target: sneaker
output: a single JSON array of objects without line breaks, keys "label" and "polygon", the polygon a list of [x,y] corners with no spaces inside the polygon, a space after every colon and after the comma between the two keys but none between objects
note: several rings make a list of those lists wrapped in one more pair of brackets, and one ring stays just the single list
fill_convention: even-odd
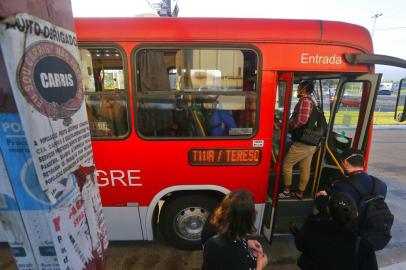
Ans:
[{"label": "sneaker", "polygon": [[297,190],[294,194],[297,199],[299,200],[303,200],[304,195],[300,195],[298,191]]},{"label": "sneaker", "polygon": [[284,191],[280,193],[279,192],[278,197],[281,199],[291,198],[292,195],[291,192],[288,192]]}]

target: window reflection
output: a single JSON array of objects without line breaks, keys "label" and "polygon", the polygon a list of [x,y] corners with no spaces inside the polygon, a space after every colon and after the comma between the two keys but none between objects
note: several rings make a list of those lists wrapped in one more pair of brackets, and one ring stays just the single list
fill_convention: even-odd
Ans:
[{"label": "window reflection", "polygon": [[253,51],[234,49],[142,49],[136,54],[137,76],[137,129],[143,136],[154,137],[199,137],[212,136],[216,137],[229,136],[251,136],[255,130],[257,96],[256,92],[257,70],[257,56]]},{"label": "window reflection", "polygon": [[[359,121],[360,113],[360,104],[362,97],[364,88],[369,86],[369,82],[346,82],[343,87],[343,91],[338,99],[339,104],[335,116],[333,129],[329,139],[329,145],[334,152],[335,156],[340,156],[344,151],[352,146],[354,142],[354,138],[357,125]],[[330,160],[330,164],[334,162]]]},{"label": "window reflection", "polygon": [[93,48],[81,47],[80,51],[82,76],[84,84],[86,105],[91,135],[92,137],[101,138],[119,138],[125,136],[129,130],[127,100],[127,96],[125,92],[125,80],[122,55],[118,49],[114,48]]}]

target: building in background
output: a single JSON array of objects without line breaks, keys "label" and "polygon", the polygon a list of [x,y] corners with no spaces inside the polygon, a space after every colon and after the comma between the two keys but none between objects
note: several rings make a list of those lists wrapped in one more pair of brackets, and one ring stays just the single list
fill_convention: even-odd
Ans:
[{"label": "building in background", "polygon": [[157,12],[159,16],[164,17],[177,17],[179,10],[178,1],[176,0],[147,0],[147,1],[151,7],[153,9]]}]

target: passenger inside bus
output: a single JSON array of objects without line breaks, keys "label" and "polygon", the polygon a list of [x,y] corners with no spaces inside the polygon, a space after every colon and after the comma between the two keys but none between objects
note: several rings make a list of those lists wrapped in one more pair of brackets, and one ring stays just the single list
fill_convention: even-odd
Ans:
[{"label": "passenger inside bus", "polygon": [[253,134],[255,126],[256,96],[256,58],[255,52],[227,49],[142,49],[137,55],[138,84],[137,99],[138,112],[137,117],[137,128],[143,136],[171,137],[238,136],[248,136]]},{"label": "passenger inside bus", "polygon": [[127,99],[124,93],[125,89],[124,71],[122,58],[119,50],[112,48],[80,48],[82,76],[85,90],[86,105],[89,121],[89,126],[92,137],[121,137],[128,133],[129,128],[128,121]]},{"label": "passenger inside bus", "polygon": [[299,164],[300,170],[300,179],[298,189],[294,194],[298,199],[302,199],[308,182],[310,177],[311,164],[313,155],[317,149],[317,147],[298,140],[297,136],[298,132],[297,131],[305,126],[308,122],[312,113],[316,106],[310,95],[313,93],[314,89],[313,81],[309,80],[302,81],[297,89],[297,96],[299,100],[295,107],[291,118],[288,123],[289,127],[289,131],[293,134],[293,141],[284,160],[283,167],[284,190],[279,194],[279,198],[288,198],[292,196],[291,190],[292,180],[292,169],[295,164]]}]

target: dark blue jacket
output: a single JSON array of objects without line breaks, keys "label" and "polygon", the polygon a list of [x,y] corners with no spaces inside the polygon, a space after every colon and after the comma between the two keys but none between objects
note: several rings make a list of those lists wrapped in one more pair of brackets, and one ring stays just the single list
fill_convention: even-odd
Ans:
[{"label": "dark blue jacket", "polygon": [[[347,179],[336,182],[331,188],[331,192],[342,192],[347,194],[351,196],[358,205],[362,199],[360,195],[357,191],[351,184],[347,183],[349,181],[358,182],[368,193],[367,195],[373,192],[373,182],[374,182],[373,178],[363,171],[359,171],[350,175],[351,176]],[[378,179],[379,188],[379,192],[385,199],[387,191],[387,186],[385,183]]]}]

